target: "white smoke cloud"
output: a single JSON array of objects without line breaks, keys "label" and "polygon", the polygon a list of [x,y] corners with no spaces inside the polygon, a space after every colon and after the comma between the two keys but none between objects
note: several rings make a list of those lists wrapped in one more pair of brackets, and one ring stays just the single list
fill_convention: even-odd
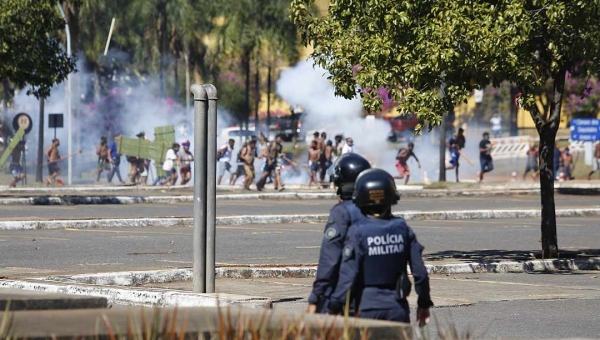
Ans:
[{"label": "white smoke cloud", "polygon": [[[359,97],[349,100],[335,95],[333,85],[327,80],[328,72],[314,64],[313,60],[299,62],[294,66],[282,72],[280,78],[276,84],[276,92],[280,97],[293,106],[299,105],[303,107],[305,111],[303,122],[304,133],[315,130],[328,132],[328,138],[332,139],[337,134],[342,134],[346,137],[353,137],[355,144],[355,150],[366,158],[376,166],[383,169],[396,177],[395,158],[399,147],[406,147],[407,142],[392,144],[386,141],[391,128],[389,122],[381,119],[364,119],[363,108]],[[431,132],[425,131],[422,136],[414,136],[412,139],[415,144],[415,153],[419,158],[422,168],[418,168],[417,162],[411,158],[409,164],[411,171],[411,183],[424,181],[425,171],[430,181],[437,181],[439,177],[439,139],[437,133],[439,128]],[[479,167],[478,160],[478,134],[467,129],[466,133],[468,140],[467,147],[462,151],[474,162],[472,167],[463,159],[460,168],[460,180],[473,180]],[[446,174],[448,181],[455,181],[454,170],[448,170]],[[449,155],[446,150],[446,164],[449,160]],[[447,140],[452,136],[448,135]]]}]

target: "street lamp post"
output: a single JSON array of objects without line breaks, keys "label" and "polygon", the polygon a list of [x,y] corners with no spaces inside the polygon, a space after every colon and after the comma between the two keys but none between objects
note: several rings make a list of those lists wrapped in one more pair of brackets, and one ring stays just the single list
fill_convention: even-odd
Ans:
[{"label": "street lamp post", "polygon": [[[71,73],[67,77],[67,87],[66,91],[67,101],[67,149],[68,149],[67,153],[69,156],[72,152],[72,116],[71,93]],[[67,44],[67,53],[70,57],[71,53],[71,42],[69,25],[68,24],[65,13],[60,3],[61,2],[57,2],[58,7],[62,16],[65,21],[65,28]],[[68,168],[67,181],[68,185],[72,185],[72,157],[67,158]]]}]

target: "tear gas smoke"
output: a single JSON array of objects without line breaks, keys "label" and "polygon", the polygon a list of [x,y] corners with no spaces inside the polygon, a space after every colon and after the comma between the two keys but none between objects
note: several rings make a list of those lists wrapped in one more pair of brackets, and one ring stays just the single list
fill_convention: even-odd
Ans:
[{"label": "tear gas smoke", "polygon": [[[84,173],[92,176],[96,168],[97,157],[95,151],[101,136],[108,136],[110,142],[116,134],[134,138],[137,133],[144,131],[147,139],[154,140],[154,127],[169,125],[174,125],[177,143],[190,139],[193,143],[193,127],[186,121],[192,114],[186,115],[185,108],[170,98],[161,98],[157,96],[159,85],[156,79],[145,79],[138,85],[124,85],[120,82],[97,102],[83,103],[73,105],[72,146],[73,151],[83,150],[83,154],[73,157],[73,182],[80,183],[80,176]],[[37,142],[39,123],[39,102],[35,97],[27,95],[25,91],[20,91],[14,99],[14,106],[9,113],[9,120],[18,113],[25,112],[33,119],[33,129],[27,136],[27,159],[30,177],[34,172],[37,154]],[[48,113],[64,113],[64,127],[56,129],[56,137],[61,140],[60,153],[66,155],[67,144],[66,85],[63,81],[52,89],[51,96],[45,99],[44,148],[48,147],[54,137],[54,129],[48,128]],[[85,71],[82,61],[78,65],[81,93],[85,93],[90,87],[94,75]],[[126,181],[127,163],[124,156],[121,160],[121,173]],[[61,166],[65,177],[67,160]],[[47,170],[44,163],[44,175]],[[112,80],[118,82],[117,77]],[[73,89],[74,94],[79,92]]]},{"label": "tear gas smoke", "polygon": [[[356,152],[368,159],[375,166],[381,168],[396,176],[395,159],[399,146],[406,147],[406,142],[399,145],[387,143],[387,137],[391,128],[389,122],[382,119],[365,119],[361,102],[359,97],[349,100],[335,95],[333,85],[327,80],[328,72],[317,66],[313,66],[313,60],[300,62],[293,67],[282,72],[280,78],[276,84],[276,91],[279,96],[292,106],[298,105],[304,108],[303,124],[308,144],[312,139],[312,131],[327,132],[328,138],[332,140],[334,136],[338,134],[353,138]],[[431,181],[437,181],[439,176],[439,144],[435,130],[413,138],[415,145],[414,151],[421,161],[422,169],[418,169],[417,163],[411,158],[408,163],[411,168],[411,183],[423,182],[424,172],[426,172]],[[460,168],[460,179],[473,179],[478,169],[478,136],[467,131],[468,144],[463,151],[473,162],[475,166],[469,166],[463,159]],[[451,181],[455,179],[453,170],[448,170],[447,175],[447,180]],[[309,181],[307,177],[301,180],[305,183]],[[445,161],[449,160],[448,153]]]}]

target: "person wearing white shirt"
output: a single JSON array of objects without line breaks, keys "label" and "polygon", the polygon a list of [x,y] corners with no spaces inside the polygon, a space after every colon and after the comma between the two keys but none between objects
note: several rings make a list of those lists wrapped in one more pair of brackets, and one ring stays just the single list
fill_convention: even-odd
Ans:
[{"label": "person wearing white shirt", "polygon": [[166,173],[165,180],[162,184],[174,185],[178,178],[178,174],[175,166],[177,161],[177,167],[181,168],[181,161],[177,154],[180,149],[180,145],[178,143],[174,143],[171,149],[168,150],[166,154],[165,160],[163,163],[162,168]]},{"label": "person wearing white shirt", "polygon": [[228,144],[224,144],[222,147],[217,150],[218,172],[217,185],[221,184],[222,178],[227,170],[231,175],[231,166],[230,161],[231,163],[233,148],[234,150],[235,140],[233,139],[229,139]]},{"label": "person wearing white shirt", "polygon": [[494,137],[494,138],[498,138],[502,137],[502,128],[501,124],[502,120],[498,113],[495,113],[491,119],[490,118],[490,122],[492,126],[492,130]]},{"label": "person wearing white shirt", "polygon": [[342,150],[341,154],[354,153],[354,148],[353,139],[349,137],[349,138],[346,139],[346,142],[342,148]]}]

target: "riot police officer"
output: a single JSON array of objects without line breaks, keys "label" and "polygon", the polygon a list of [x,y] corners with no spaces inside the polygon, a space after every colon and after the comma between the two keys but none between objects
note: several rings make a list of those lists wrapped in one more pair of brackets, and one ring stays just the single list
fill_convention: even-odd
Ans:
[{"label": "riot police officer", "polygon": [[429,321],[429,309],[433,304],[430,298],[429,278],[421,255],[424,248],[417,240],[415,234],[402,218],[394,217],[391,212],[391,206],[397,204],[399,198],[394,181],[391,175],[381,169],[371,169],[364,172],[357,178],[353,200],[355,204],[365,216],[350,228],[343,250],[343,256],[338,283],[329,303],[328,312],[335,315],[341,312],[349,289],[357,282],[361,284],[360,291],[361,297],[358,309],[360,317],[393,321],[409,322],[409,307],[406,298],[410,291],[410,282],[406,274],[408,264],[410,265],[418,295],[418,304],[417,319],[423,324]]},{"label": "riot police officer", "polygon": [[325,227],[324,236],[321,247],[316,278],[309,299],[309,306],[308,310],[311,314],[315,312],[326,313],[330,295],[334,292],[337,284],[339,268],[342,258],[342,249],[349,227],[362,217],[360,210],[353,205],[352,198],[355,181],[359,174],[363,171],[370,168],[369,162],[359,155],[350,153],[339,157],[334,166],[333,182],[341,201],[331,209],[329,218]]}]

